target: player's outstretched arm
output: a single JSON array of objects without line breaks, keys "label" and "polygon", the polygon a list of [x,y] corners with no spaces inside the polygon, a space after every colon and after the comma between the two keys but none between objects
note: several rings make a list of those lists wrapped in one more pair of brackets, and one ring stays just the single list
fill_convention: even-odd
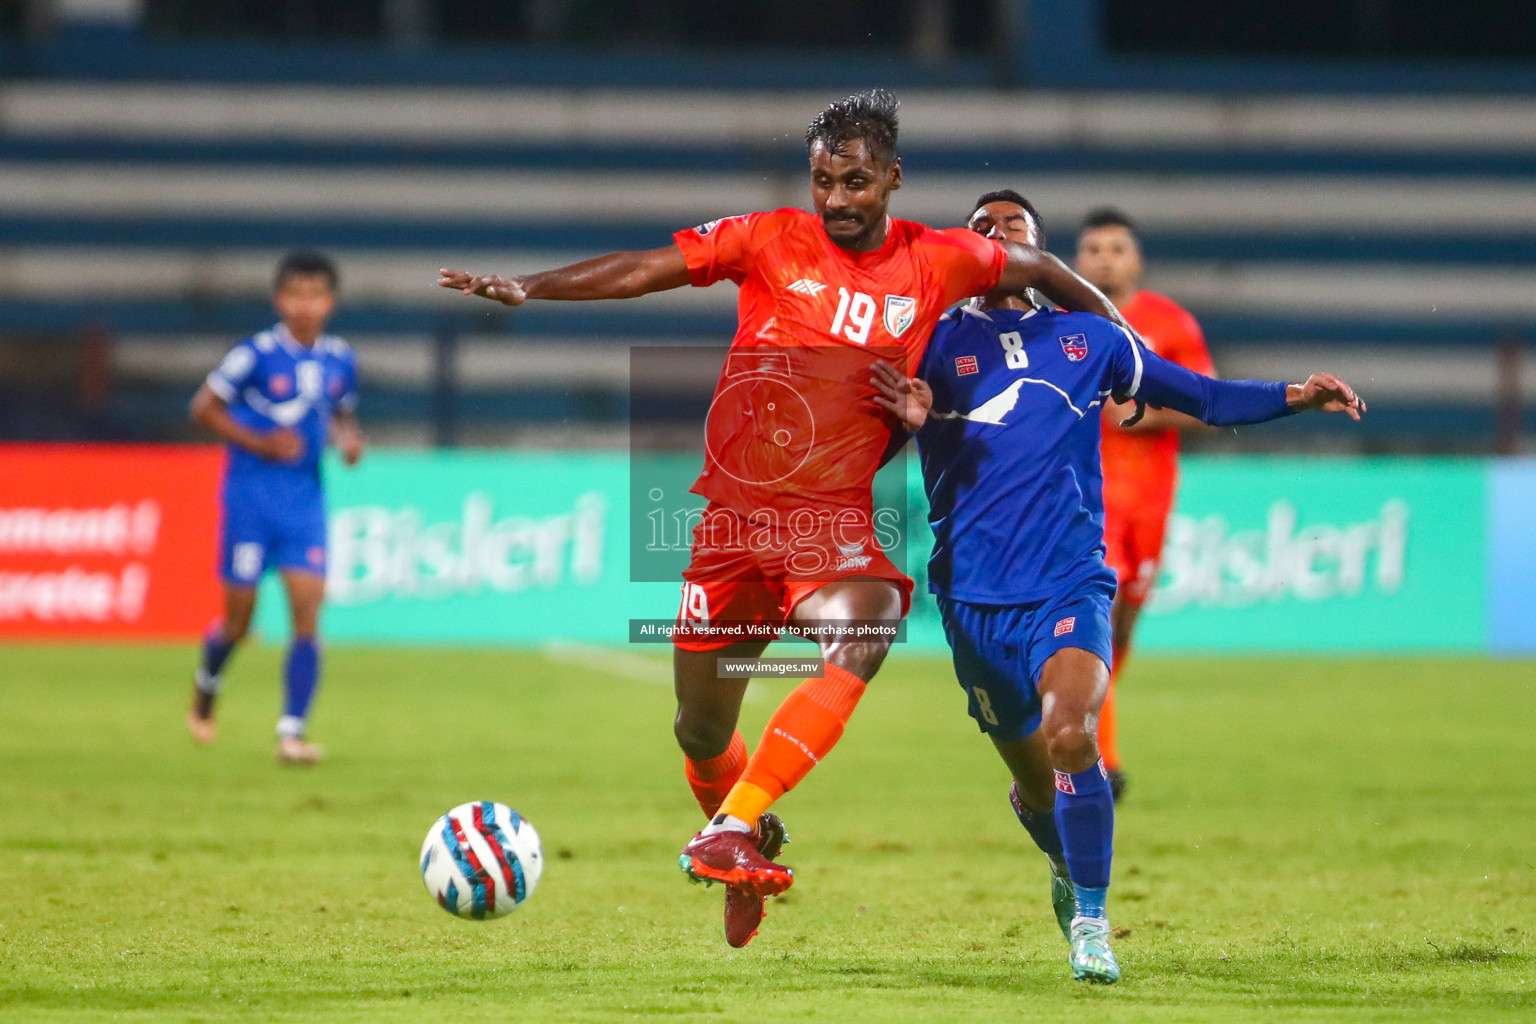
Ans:
[{"label": "player's outstretched arm", "polygon": [[1038,247],[1012,242],[1004,242],[1008,259],[998,285],[998,290],[1017,295],[1029,287],[1038,290],[1057,306],[1072,312],[1089,312],[1103,317],[1128,330],[1132,330],[1119,311],[1099,290],[1053,255]]},{"label": "player's outstretched arm", "polygon": [[1300,384],[1246,380],[1219,380],[1200,375],[1137,346],[1130,351],[1139,358],[1140,372],[1130,372],[1132,379],[1122,393],[1155,407],[1176,409],[1213,426],[1229,426],[1262,422],[1307,410],[1346,414],[1358,421],[1367,408],[1365,402],[1337,375],[1317,372]]},{"label": "player's outstretched arm", "polygon": [[676,244],[652,250],[612,253],[564,267],[528,275],[505,277],[489,274],[476,275],[463,270],[441,269],[438,285],[491,299],[510,306],[517,306],[530,299],[561,300],[573,301],[630,298],[689,285],[691,280],[683,252]]},{"label": "player's outstretched arm", "polygon": [[194,421],[207,428],[225,442],[234,445],[268,461],[296,461],[304,454],[304,442],[293,430],[281,429],[266,433],[259,433],[241,425],[231,416],[226,401],[205,384],[195,394],[190,407],[190,416]]}]

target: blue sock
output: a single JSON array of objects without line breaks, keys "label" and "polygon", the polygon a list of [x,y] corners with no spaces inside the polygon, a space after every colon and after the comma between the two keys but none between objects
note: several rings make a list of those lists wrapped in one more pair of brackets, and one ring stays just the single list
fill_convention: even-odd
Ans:
[{"label": "blue sock", "polygon": [[1106,905],[1107,901],[1107,887],[1097,888],[1091,888],[1074,884],[1077,917],[1107,919]]},{"label": "blue sock", "polygon": [[284,669],[285,695],[283,718],[291,727],[286,731],[293,732],[292,723],[299,723],[302,736],[302,724],[307,718],[315,691],[318,685],[320,668],[320,653],[318,640],[313,637],[295,637],[289,648]]},{"label": "blue sock", "polygon": [[216,625],[204,633],[200,662],[199,687],[210,693],[217,692],[219,677],[223,668],[234,649],[235,643],[225,640],[222,626]]},{"label": "blue sock", "polygon": [[1019,797],[1016,781],[1010,788],[1009,795],[1012,806],[1017,818],[1037,845],[1050,859],[1054,866],[1065,864],[1065,855],[1062,842],[1053,811],[1036,812],[1030,811],[1024,807]]},{"label": "blue sock", "polygon": [[1105,917],[1105,890],[1109,886],[1114,822],[1114,805],[1110,787],[1101,760],[1087,770],[1071,774],[1056,771],[1057,795],[1055,809],[1055,820],[1061,835],[1070,875],[1077,893],[1079,917]]}]

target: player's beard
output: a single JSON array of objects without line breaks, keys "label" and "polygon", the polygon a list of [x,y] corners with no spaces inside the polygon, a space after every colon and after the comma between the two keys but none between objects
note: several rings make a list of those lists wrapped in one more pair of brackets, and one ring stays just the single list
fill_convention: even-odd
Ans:
[{"label": "player's beard", "polygon": [[873,215],[866,217],[854,211],[846,211],[836,215],[829,210],[822,212],[823,227],[829,238],[842,248],[855,248],[868,239],[877,218]]}]

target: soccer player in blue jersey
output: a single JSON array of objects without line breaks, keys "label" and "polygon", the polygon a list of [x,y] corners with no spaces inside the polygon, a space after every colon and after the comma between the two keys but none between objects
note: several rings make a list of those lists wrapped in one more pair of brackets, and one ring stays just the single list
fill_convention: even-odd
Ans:
[{"label": "soccer player in blue jersey", "polygon": [[331,261],[317,252],[293,252],[276,269],[273,301],[281,322],[235,345],[192,400],[191,417],[226,442],[228,456],[222,496],[221,572],[224,585],[224,615],[205,635],[187,724],[195,742],[207,744],[216,736],[214,709],[226,661],[249,629],[259,582],[269,568],[281,572],[289,600],[293,636],[284,664],[284,702],[275,755],[281,763],[316,764],[321,750],[306,738],[307,722],[320,675],[320,648],[317,629],[326,569],[326,525],[319,457],[333,438],[346,465],[356,464],[365,444],[355,414],[357,398],[355,360],[350,346],[323,330],[334,309],[338,274]]},{"label": "soccer player in blue jersey", "polygon": [[[1175,409],[1213,425],[1254,423],[1309,409],[1360,416],[1366,406],[1344,381],[1331,374],[1313,374],[1304,384],[1217,380],[1196,374],[1147,350],[1124,328],[1092,314],[1068,313],[1037,304],[1031,295],[994,292],[942,319],[912,380],[887,363],[876,364],[877,401],[916,432],[935,543],[928,572],[970,714],[993,742],[1014,777],[1009,797],[1020,821],[1051,862],[1053,907],[1069,944],[1073,977],[1108,984],[1119,979],[1106,913],[1115,807],[1096,741],[1097,717],[1109,680],[1115,574],[1106,567],[1099,455],[1102,405],[1107,399]],[[1004,190],[980,198],[968,226],[991,237],[1038,246],[1044,241],[1038,214],[1021,195]]]}]

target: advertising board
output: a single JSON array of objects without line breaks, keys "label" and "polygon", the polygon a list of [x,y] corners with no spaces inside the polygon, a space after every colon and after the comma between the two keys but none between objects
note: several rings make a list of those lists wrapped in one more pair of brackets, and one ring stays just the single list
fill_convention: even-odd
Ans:
[{"label": "advertising board", "polygon": [[212,446],[8,445],[0,449],[0,638],[178,638],[194,636],[217,614],[216,543],[218,524],[217,495],[223,455]]},{"label": "advertising board", "polygon": [[[1137,636],[1141,649],[1175,651],[1443,651],[1483,649],[1487,627],[1486,463],[1474,460],[1194,458],[1187,462],[1158,584]],[[658,551],[656,518],[636,492],[629,462],[622,454],[376,452],[353,472],[330,472],[331,546],[326,636],[339,641],[523,644],[561,639],[620,644],[633,637],[629,619],[670,619],[677,606],[676,574],[657,571],[656,558],[686,561],[686,544],[674,537]],[[920,585],[905,639],[912,649],[943,650],[943,639],[921,570],[931,538],[922,517],[920,485],[910,479],[912,504],[906,563]],[[271,633],[282,633],[284,612],[275,589],[263,602],[259,621]],[[685,489],[691,467],[672,467],[679,488]]]}]

